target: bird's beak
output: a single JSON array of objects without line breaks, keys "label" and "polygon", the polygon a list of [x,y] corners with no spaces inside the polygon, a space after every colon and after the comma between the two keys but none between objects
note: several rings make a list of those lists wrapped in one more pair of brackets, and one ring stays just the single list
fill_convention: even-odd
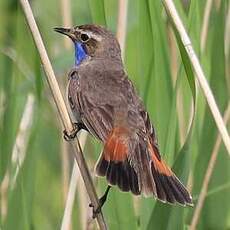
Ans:
[{"label": "bird's beak", "polygon": [[76,39],[73,29],[67,28],[56,27],[55,29],[54,27],[54,31],[68,36],[69,37],[73,40]]}]

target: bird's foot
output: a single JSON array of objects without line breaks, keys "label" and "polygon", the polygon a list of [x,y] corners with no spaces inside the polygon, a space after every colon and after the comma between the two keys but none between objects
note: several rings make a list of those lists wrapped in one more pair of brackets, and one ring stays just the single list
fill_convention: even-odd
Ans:
[{"label": "bird's foot", "polygon": [[104,194],[99,200],[99,203],[97,208],[95,209],[94,205],[92,203],[88,204],[90,205],[88,206],[93,208],[93,217],[92,215],[93,219],[96,218],[97,214],[101,212],[101,209],[104,204],[106,200],[106,198]]},{"label": "bird's foot", "polygon": [[65,129],[63,132],[64,135],[63,136],[66,141],[70,141],[74,139],[77,135],[77,134],[80,130],[82,128],[80,128],[78,123],[73,123],[73,129],[69,134]]},{"label": "bird's foot", "polygon": [[112,186],[108,186],[103,196],[99,199],[98,203],[98,207],[95,209],[94,205],[91,203],[90,202],[89,207],[92,207],[93,209],[93,219],[96,218],[97,214],[101,212],[101,209],[106,201],[108,193],[111,187]]}]

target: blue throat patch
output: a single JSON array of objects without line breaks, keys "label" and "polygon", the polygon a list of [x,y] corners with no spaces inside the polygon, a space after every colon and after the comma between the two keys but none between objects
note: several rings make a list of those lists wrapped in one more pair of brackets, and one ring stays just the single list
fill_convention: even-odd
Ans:
[{"label": "blue throat patch", "polygon": [[78,66],[83,60],[87,58],[87,55],[83,47],[83,44],[79,42],[75,42],[74,44],[75,48],[75,65],[77,65]]}]

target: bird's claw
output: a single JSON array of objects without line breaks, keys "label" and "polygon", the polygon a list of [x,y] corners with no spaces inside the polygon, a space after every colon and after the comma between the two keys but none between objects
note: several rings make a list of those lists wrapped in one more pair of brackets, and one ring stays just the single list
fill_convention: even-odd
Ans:
[{"label": "bird's claw", "polygon": [[64,135],[63,136],[66,141],[70,141],[74,139],[76,137],[79,130],[78,124],[76,123],[74,123],[73,126],[74,127],[72,131],[69,133],[65,130],[63,132]]},{"label": "bird's claw", "polygon": [[108,193],[111,187],[110,185],[109,185],[106,190],[104,194],[98,201],[98,207],[95,209],[94,205],[91,203],[90,202],[89,207],[92,207],[93,209],[93,219],[96,218],[97,214],[101,212],[101,209],[104,204],[106,201]]},{"label": "bird's claw", "polygon": [[99,203],[97,208],[95,209],[94,205],[92,203],[88,204],[90,205],[88,206],[93,208],[93,214],[92,218],[95,219],[97,215],[101,212],[101,209],[104,203],[105,202],[102,203],[99,198]]},{"label": "bird's claw", "polygon": [[93,208],[93,219],[94,219],[97,217],[98,213],[102,212],[101,211],[101,207],[103,206],[99,204],[97,208],[95,209],[93,204],[91,203],[90,202],[89,207]]}]

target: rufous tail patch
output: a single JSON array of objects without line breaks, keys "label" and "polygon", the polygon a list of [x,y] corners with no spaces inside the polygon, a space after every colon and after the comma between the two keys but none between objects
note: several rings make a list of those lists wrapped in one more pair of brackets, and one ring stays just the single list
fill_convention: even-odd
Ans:
[{"label": "rufous tail patch", "polygon": [[168,176],[172,176],[173,174],[173,172],[171,170],[162,159],[160,161],[157,157],[157,154],[154,152],[158,150],[156,149],[154,149],[149,141],[149,148],[151,155],[151,159],[152,157],[153,164],[156,170],[161,174]]},{"label": "rufous tail patch", "polygon": [[104,150],[103,153],[105,160],[109,161],[113,161],[117,162],[119,161],[123,161],[127,159],[128,151],[128,142],[129,134],[128,129],[127,129],[123,127],[115,127],[112,131],[107,140],[105,144]]}]

